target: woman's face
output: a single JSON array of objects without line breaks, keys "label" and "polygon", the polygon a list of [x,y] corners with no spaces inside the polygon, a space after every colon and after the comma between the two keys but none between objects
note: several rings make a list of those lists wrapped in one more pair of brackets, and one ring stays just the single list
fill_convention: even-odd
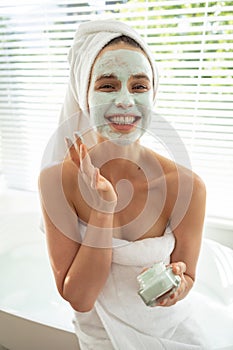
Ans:
[{"label": "woman's face", "polygon": [[151,112],[153,103],[153,76],[151,66],[147,58],[141,50],[134,48],[123,43],[107,47],[100,52],[93,66],[88,94],[88,100],[91,122],[96,128],[103,138],[108,139],[121,144],[129,144],[137,140],[145,132],[149,125]]}]

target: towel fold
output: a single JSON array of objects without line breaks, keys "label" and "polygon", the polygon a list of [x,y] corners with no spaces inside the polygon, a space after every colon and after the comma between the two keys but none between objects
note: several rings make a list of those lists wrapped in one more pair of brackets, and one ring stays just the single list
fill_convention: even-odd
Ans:
[{"label": "towel fold", "polygon": [[[185,350],[204,349],[199,338],[200,331],[196,323],[190,317],[192,314],[191,306],[187,298],[170,307],[147,307],[143,302],[137,293],[139,286],[137,280],[137,275],[141,272],[143,267],[149,266],[155,262],[162,261],[167,264],[170,262],[170,255],[174,249],[175,241],[174,235],[168,228],[162,237],[151,238],[133,242],[129,242],[122,240],[118,240],[119,245],[114,245],[112,265],[110,273],[105,285],[96,302],[94,309],[87,313],[83,313],[75,312],[76,318],[76,330],[82,350],[93,349],[99,349],[97,345],[102,343],[102,349],[113,349],[117,350],[128,349],[136,350],[149,349]],[[83,235],[86,227],[82,226],[81,230]]]},{"label": "towel fold", "polygon": [[164,261],[167,265],[170,259],[170,255],[174,248],[175,244],[175,237],[168,226],[163,236],[154,238],[149,238],[137,241],[131,242],[116,239],[113,246],[116,247],[113,251],[113,255],[112,259],[113,263],[126,266],[137,266],[141,268],[149,267],[156,262]]}]

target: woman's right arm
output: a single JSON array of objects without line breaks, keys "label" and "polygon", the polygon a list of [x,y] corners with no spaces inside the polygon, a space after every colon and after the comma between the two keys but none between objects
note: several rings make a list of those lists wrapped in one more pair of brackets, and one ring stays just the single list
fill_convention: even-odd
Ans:
[{"label": "woman's right arm", "polygon": [[91,310],[108,277],[112,259],[112,237],[113,213],[99,211],[95,208],[91,210],[84,240],[81,245],[81,239],[78,229],[78,223],[77,216],[73,207],[73,200],[72,198],[75,194],[74,188],[76,176],[72,175],[74,165],[68,165],[68,169],[62,179],[62,187],[59,177],[61,173],[59,166],[44,170],[40,175],[39,184],[44,221],[49,255],[53,272],[58,290],[62,297],[68,301],[74,309],[81,312],[85,312]]}]

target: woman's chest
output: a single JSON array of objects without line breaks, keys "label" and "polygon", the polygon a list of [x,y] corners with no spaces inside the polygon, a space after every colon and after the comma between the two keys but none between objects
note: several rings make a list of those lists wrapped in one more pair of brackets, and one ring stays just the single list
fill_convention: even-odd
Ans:
[{"label": "woman's chest", "polygon": [[[136,188],[131,186],[127,181],[123,181],[120,185],[116,186],[116,190],[118,197],[117,205],[113,217],[113,237],[124,239],[131,241],[140,240],[146,238],[162,236],[166,228],[169,218],[169,216],[166,210],[166,200],[160,190],[154,187],[154,188],[149,189],[142,185]],[[83,198],[79,198],[75,205],[79,218],[88,224],[91,211],[91,206],[86,203]]]}]

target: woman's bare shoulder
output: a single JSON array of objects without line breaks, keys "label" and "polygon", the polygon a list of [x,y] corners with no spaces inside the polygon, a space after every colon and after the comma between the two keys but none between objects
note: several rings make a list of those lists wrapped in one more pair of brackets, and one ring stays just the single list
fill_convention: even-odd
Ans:
[{"label": "woman's bare shoulder", "polygon": [[201,177],[195,172],[191,169],[179,164],[172,160],[152,151],[151,150],[151,154],[156,160],[160,165],[163,170],[163,173],[167,181],[168,189],[170,188],[173,193],[173,191],[177,192],[178,187],[181,186],[188,188],[192,187],[196,191],[205,191],[205,185]]},{"label": "woman's bare shoulder", "polygon": [[77,184],[78,168],[70,159],[67,159],[62,162],[54,164],[41,170],[41,171],[39,175],[39,188],[43,188],[44,185],[47,189],[48,187],[49,189],[48,184],[51,184],[51,190],[56,188],[58,185],[63,187],[65,194],[68,190],[68,192],[72,191],[74,185]]}]

